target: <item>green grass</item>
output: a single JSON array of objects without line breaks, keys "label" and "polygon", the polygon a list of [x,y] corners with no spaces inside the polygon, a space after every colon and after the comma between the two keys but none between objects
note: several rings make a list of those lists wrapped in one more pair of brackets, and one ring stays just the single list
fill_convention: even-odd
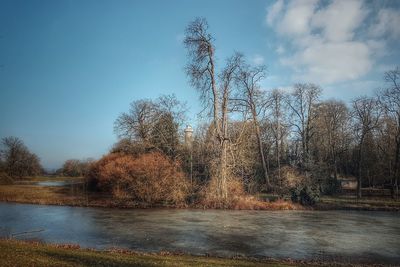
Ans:
[{"label": "green grass", "polygon": [[73,248],[64,246],[58,247],[53,245],[49,245],[37,243],[30,243],[13,240],[8,240],[0,239],[0,266],[251,266],[255,267],[260,266],[272,267],[273,266],[279,267],[294,266],[307,266],[305,265],[294,265],[291,263],[272,261],[264,261],[260,262],[241,259],[228,259],[207,257],[184,255],[172,255],[148,254],[118,251],[101,251]]}]

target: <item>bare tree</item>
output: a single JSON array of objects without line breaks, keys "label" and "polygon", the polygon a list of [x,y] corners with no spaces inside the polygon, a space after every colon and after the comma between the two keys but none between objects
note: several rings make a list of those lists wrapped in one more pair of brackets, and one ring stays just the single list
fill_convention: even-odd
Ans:
[{"label": "bare tree", "polygon": [[[140,144],[144,149],[159,148],[163,152],[168,151],[168,155],[175,155],[176,150],[179,137],[179,127],[183,126],[185,119],[186,105],[178,100],[175,95],[163,95],[155,100],[146,99],[142,100],[136,100],[130,104],[130,109],[128,113],[122,113],[117,119],[114,124],[114,130],[120,139],[127,139],[119,145],[129,145],[128,151],[132,149],[132,143]],[[121,150],[121,146],[116,150]],[[143,149],[133,149],[139,151]],[[136,144],[136,148],[139,148]]]},{"label": "bare tree", "polygon": [[120,138],[124,137],[133,140],[142,142],[147,143],[149,139],[152,126],[156,112],[156,105],[150,100],[136,100],[130,104],[130,108],[128,113],[122,113],[117,119],[114,124],[114,130]]},{"label": "bare tree", "polygon": [[294,128],[295,133],[297,134],[300,140],[302,149],[301,154],[301,164],[303,168],[309,163],[310,157],[310,148],[309,144],[311,139],[315,133],[313,123],[317,115],[315,111],[321,91],[320,87],[314,84],[308,84],[298,83],[300,84],[295,84],[294,89],[287,102],[287,103],[291,110],[293,115],[291,124]]},{"label": "bare tree", "polygon": [[254,126],[257,140],[260,159],[264,173],[264,177],[267,188],[271,187],[268,171],[267,163],[268,159],[266,153],[265,155],[261,134],[259,116],[265,114],[265,110],[268,103],[265,92],[261,90],[260,86],[260,82],[265,76],[265,66],[261,66],[251,67],[243,63],[242,62],[240,70],[236,78],[236,81],[239,85],[240,90],[238,90],[238,93],[233,100],[235,101],[237,105],[244,107],[246,110],[250,112]]},{"label": "bare tree", "polygon": [[348,126],[349,118],[349,112],[344,102],[334,100],[330,100],[321,103],[318,107],[318,118],[320,122],[320,127],[319,131],[321,135],[322,143],[326,144],[328,153],[328,157],[332,170],[334,174],[334,178],[337,179],[338,173],[338,155],[341,151],[341,142],[343,142],[345,138],[346,132],[346,126]]},{"label": "bare tree", "polygon": [[5,164],[5,168],[8,175],[12,177],[20,177],[37,175],[42,172],[42,166],[40,165],[40,161],[37,155],[30,152],[21,139],[12,136],[3,138],[1,143],[2,147],[1,151],[0,151],[2,155],[1,158],[4,159]]},{"label": "bare tree", "polygon": [[275,152],[276,162],[278,170],[278,181],[281,181],[281,162],[283,139],[286,133],[286,129],[287,127],[285,123],[284,104],[284,93],[278,89],[274,89],[271,93],[269,97],[270,104],[269,108],[271,112],[271,128],[275,146]]},{"label": "bare tree", "polygon": [[89,159],[82,160],[76,159],[69,159],[65,161],[62,167],[59,171],[62,175],[72,177],[77,177],[84,176],[88,171],[90,167],[90,166],[94,161],[95,160],[89,158]]},{"label": "bare tree", "polygon": [[400,70],[398,66],[396,68],[385,73],[384,78],[387,83],[388,83],[388,87],[380,92],[379,99],[380,97],[380,103],[385,113],[391,120],[395,122],[395,126],[394,141],[395,145],[394,158],[395,159],[394,166],[394,171],[392,181],[392,196],[398,196],[399,187],[400,165]]},{"label": "bare tree", "polygon": [[214,39],[208,31],[208,24],[204,18],[198,18],[189,24],[186,30],[186,35],[184,43],[188,51],[189,58],[189,62],[187,66],[187,74],[190,79],[192,86],[200,92],[200,99],[206,108],[211,107],[211,113],[214,129],[214,135],[218,142],[219,146],[219,159],[216,177],[217,191],[217,195],[221,198],[227,198],[228,193],[227,189],[228,167],[227,159],[228,147],[230,141],[228,132],[229,108],[230,104],[229,101],[232,90],[233,81],[241,61],[241,56],[237,54],[228,59],[226,65],[222,70],[219,75],[216,74],[215,61],[215,48],[213,44]]},{"label": "bare tree", "polygon": [[354,119],[354,123],[356,135],[358,140],[358,174],[357,195],[358,199],[362,197],[362,190],[361,192],[362,184],[362,173],[363,153],[364,143],[367,135],[371,134],[377,128],[379,124],[380,115],[380,110],[378,104],[377,99],[369,97],[359,97],[353,101],[353,110],[352,114]]}]

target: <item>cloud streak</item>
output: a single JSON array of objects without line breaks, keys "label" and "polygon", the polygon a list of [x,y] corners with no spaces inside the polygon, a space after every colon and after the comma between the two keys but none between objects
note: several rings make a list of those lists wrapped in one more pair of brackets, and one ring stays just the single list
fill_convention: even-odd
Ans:
[{"label": "cloud streak", "polygon": [[[281,41],[290,44],[284,55],[279,44],[276,51],[280,59],[281,64],[292,69],[296,80],[304,80],[326,84],[332,84],[340,82],[355,80],[368,74],[374,63],[383,55],[386,43],[380,39],[384,35],[390,35],[394,38],[400,37],[400,13],[396,10],[387,8],[373,13],[362,0],[333,0],[327,3],[317,0],[303,0],[289,1],[277,0],[267,11],[266,22],[277,34]],[[376,18],[368,20],[372,13]]]}]

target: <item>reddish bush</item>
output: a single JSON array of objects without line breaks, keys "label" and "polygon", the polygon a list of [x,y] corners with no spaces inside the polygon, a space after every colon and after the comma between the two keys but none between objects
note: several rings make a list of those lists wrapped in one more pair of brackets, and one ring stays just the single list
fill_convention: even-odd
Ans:
[{"label": "reddish bush", "polygon": [[118,154],[110,154],[104,157],[92,165],[88,175],[89,183],[99,190],[111,192],[116,198],[125,199],[131,199],[145,202],[148,204],[166,203],[180,204],[184,203],[188,189],[188,183],[178,163],[171,160],[167,157],[160,153],[155,152],[142,155],[136,158],[130,155]]}]

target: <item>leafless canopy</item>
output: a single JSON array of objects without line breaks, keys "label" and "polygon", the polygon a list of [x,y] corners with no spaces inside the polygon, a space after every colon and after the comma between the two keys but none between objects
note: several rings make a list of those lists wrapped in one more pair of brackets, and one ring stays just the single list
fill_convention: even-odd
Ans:
[{"label": "leafless canopy", "polygon": [[190,23],[186,29],[184,43],[187,49],[189,58],[189,62],[186,67],[186,71],[192,85],[195,88],[201,93],[201,99],[203,103],[209,105],[211,100],[218,98],[215,77],[214,55],[215,49],[213,45],[214,38],[212,36],[208,31],[209,27],[207,21],[203,18],[198,18]]}]

